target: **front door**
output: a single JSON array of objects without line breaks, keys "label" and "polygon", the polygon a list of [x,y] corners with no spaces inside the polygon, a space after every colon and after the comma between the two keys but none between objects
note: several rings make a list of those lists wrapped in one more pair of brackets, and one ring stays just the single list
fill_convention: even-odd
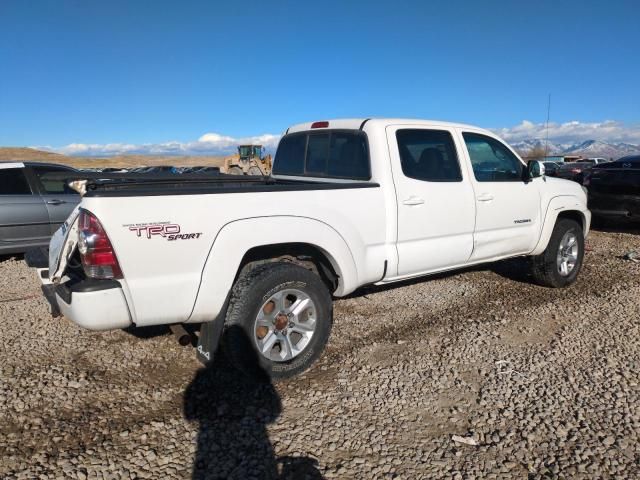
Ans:
[{"label": "front door", "polygon": [[413,276],[465,264],[472,252],[475,215],[474,193],[465,170],[461,168],[454,132],[447,127],[387,126],[387,137],[390,149],[392,172],[396,191],[398,223],[397,227],[398,277]]},{"label": "front door", "polygon": [[509,148],[497,139],[483,134],[470,131],[462,131],[462,136],[472,169],[476,208],[476,225],[474,235],[474,247],[471,261],[488,260],[499,257],[530,253],[537,243],[541,226],[540,198],[539,185],[544,181],[542,177],[525,182],[523,178],[524,164]]}]

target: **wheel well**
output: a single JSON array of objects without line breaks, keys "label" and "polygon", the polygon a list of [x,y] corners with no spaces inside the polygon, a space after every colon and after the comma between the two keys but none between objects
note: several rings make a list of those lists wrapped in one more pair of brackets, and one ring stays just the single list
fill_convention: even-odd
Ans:
[{"label": "wheel well", "polygon": [[568,211],[563,211],[559,213],[558,218],[558,219],[565,218],[570,219],[575,221],[582,226],[584,232],[585,226],[585,219],[582,213],[578,211],[572,210]]},{"label": "wheel well", "polygon": [[294,263],[310,270],[319,275],[332,293],[337,289],[339,281],[339,276],[328,254],[316,246],[304,243],[283,243],[254,247],[247,251],[243,257],[234,281],[243,273],[256,266],[271,262],[281,261]]}]

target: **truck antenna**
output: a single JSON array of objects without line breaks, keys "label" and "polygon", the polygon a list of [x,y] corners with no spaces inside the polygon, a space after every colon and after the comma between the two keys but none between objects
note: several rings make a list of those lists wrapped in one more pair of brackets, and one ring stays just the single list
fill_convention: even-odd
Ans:
[{"label": "truck antenna", "polygon": [[548,149],[549,129],[550,108],[551,98],[551,94],[549,93],[548,97],[547,114],[545,130],[546,130],[545,151],[545,159],[548,155]]}]

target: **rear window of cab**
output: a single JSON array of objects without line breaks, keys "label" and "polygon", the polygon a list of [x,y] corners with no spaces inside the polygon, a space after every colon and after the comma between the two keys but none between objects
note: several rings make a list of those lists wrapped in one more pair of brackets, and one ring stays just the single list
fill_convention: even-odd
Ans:
[{"label": "rear window of cab", "polygon": [[317,132],[302,132],[285,135],[279,143],[274,161],[273,174],[278,175],[321,177],[341,179],[369,180],[371,175],[368,144],[366,134],[358,130],[324,130]]}]

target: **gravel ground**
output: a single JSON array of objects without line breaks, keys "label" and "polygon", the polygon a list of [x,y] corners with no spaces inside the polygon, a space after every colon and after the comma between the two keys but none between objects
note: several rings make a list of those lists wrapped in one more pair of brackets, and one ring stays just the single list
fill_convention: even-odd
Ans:
[{"label": "gravel ground", "polygon": [[0,314],[4,325],[0,333],[0,478],[311,478],[638,478],[640,474],[640,265],[620,258],[628,250],[640,251],[640,231],[622,233],[593,232],[589,239],[585,266],[577,284],[565,291],[534,287],[522,273],[520,262],[509,262],[390,288],[374,288],[336,302],[334,328],[327,353],[304,376],[275,385],[255,384],[236,374],[221,356],[210,369],[200,368],[190,347],[181,347],[162,329],[94,333],[80,329],[65,319],[51,319],[33,273],[17,258],[0,262]]}]

